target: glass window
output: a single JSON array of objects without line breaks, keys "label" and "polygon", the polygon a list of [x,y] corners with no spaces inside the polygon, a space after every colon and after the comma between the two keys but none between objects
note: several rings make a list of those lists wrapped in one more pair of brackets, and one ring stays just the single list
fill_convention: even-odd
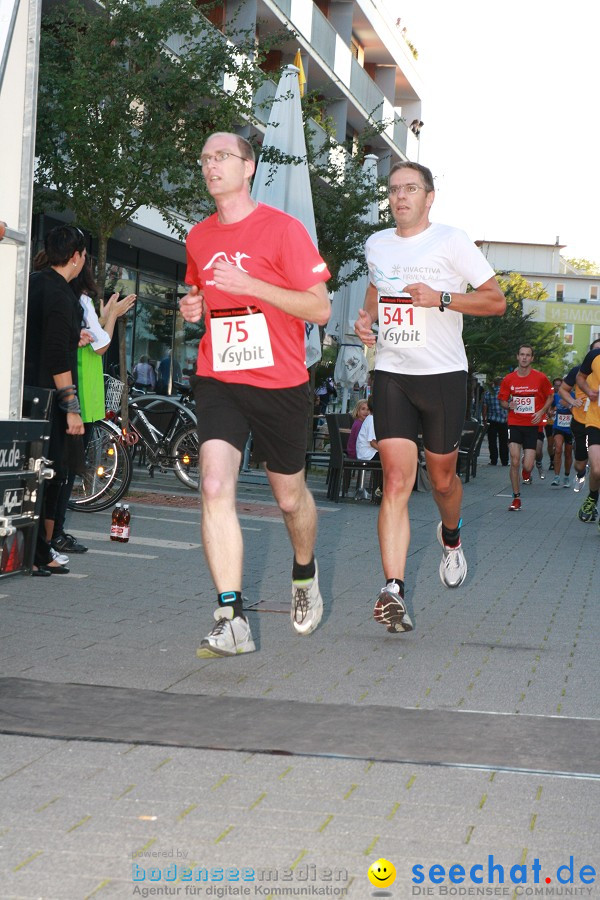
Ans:
[{"label": "glass window", "polygon": [[565,324],[564,329],[564,344],[572,345],[574,340],[574,324]]},{"label": "glass window", "polygon": [[160,364],[168,355],[172,346],[175,311],[156,304],[138,299],[136,306],[133,358],[133,366],[144,356],[153,368],[155,373],[154,386],[158,388]]},{"label": "glass window", "polygon": [[115,292],[119,292],[122,298],[132,293],[137,293],[137,274],[136,270],[121,265],[108,264],[107,268],[105,286],[105,297],[108,298]]},{"label": "glass window", "polygon": [[592,285],[594,286],[590,286],[590,300],[593,301],[597,301],[598,299],[599,293],[599,289],[597,285]]},{"label": "glass window", "polygon": [[556,301],[559,302],[563,302],[564,298],[564,284],[556,284]]}]

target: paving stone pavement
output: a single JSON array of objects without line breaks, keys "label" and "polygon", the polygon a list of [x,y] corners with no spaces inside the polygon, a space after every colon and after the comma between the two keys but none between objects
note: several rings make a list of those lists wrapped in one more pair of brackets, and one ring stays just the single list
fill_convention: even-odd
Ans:
[{"label": "paving stone pavement", "polygon": [[[296,636],[288,622],[291,556],[284,525],[261,481],[240,485],[240,512],[246,546],[244,591],[259,652],[229,660],[198,660],[194,650],[210,627],[214,593],[199,545],[199,511],[189,492],[165,503],[164,490],[177,493],[170,481],[151,485],[164,493],[135,497],[130,544],[116,545],[108,540],[109,513],[73,514],[67,527],[91,547],[86,555],[71,558],[72,576],[0,581],[0,676],[232,697],[489,712],[599,719],[600,665],[597,652],[600,536],[596,524],[580,524],[575,514],[586,493],[550,487],[550,478],[523,488],[523,511],[509,514],[508,469],[488,467],[482,455],[476,479],[465,485],[463,541],[470,571],[463,587],[451,592],[440,583],[436,511],[430,494],[416,492],[411,499],[412,534],[406,592],[416,628],[410,635],[390,635],[372,620],[373,599],[382,582],[376,532],[378,507],[369,503],[327,503],[322,475],[310,476],[319,510],[318,558],[325,613],[321,627],[307,639]],[[252,754],[213,749],[197,749],[0,735],[0,898],[122,898],[140,896],[218,897],[371,896],[491,896],[600,896],[599,879],[580,867],[591,866],[600,874],[600,763],[588,778],[515,771],[509,758],[501,769],[448,767],[312,756]],[[367,868],[381,856],[396,865],[397,880],[382,892],[368,883]],[[573,883],[561,884],[556,871],[573,857]],[[504,883],[489,881],[489,856],[504,868]],[[182,881],[182,865],[209,875],[209,881]],[[219,869],[231,867],[252,880],[217,879]],[[464,882],[449,883],[448,870],[454,864],[466,869]],[[429,880],[429,867],[444,866],[445,884]],[[470,878],[469,867],[483,865],[483,884]],[[413,866],[423,866],[424,882],[415,884]],[[532,866],[538,858],[542,870],[536,885]]]}]

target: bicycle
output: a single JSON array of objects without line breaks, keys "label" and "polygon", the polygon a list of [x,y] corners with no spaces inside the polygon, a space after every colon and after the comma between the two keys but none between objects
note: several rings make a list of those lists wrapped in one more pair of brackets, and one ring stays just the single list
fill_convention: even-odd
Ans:
[{"label": "bicycle", "polygon": [[[105,375],[106,389],[107,419],[94,423],[91,438],[86,450],[86,473],[74,486],[69,504],[70,508],[85,511],[100,511],[116,503],[128,490],[133,472],[133,456],[137,449],[142,449],[148,462],[147,467],[152,478],[156,467],[165,472],[171,469],[183,484],[193,490],[199,489],[199,448],[195,417],[188,388],[181,384],[175,384],[180,393],[180,399],[169,396],[136,392],[128,398],[129,430],[121,429],[119,416],[123,382]],[[162,419],[163,429],[158,427]]]}]

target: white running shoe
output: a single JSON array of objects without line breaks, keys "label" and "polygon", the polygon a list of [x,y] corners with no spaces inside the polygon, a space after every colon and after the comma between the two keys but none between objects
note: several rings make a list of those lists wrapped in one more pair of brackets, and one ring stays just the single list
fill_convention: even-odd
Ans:
[{"label": "white running shoe", "polygon": [[467,573],[467,563],[462,548],[461,544],[454,548],[446,546],[443,541],[442,534],[442,521],[437,526],[437,537],[439,542],[443,549],[443,554],[439,569],[440,578],[443,584],[450,588],[455,588],[460,586],[465,580]]},{"label": "white running shoe", "polygon": [[565,475],[563,478],[563,487],[566,488],[570,488],[571,486],[571,479],[570,475]]},{"label": "white running shoe", "polygon": [[318,626],[321,620],[323,612],[323,601],[320,593],[318,581],[318,567],[315,561],[315,573],[314,578],[307,580],[292,581],[292,599],[290,617],[294,629],[298,634],[306,636],[312,633]]},{"label": "white running shoe", "polygon": [[543,480],[545,479],[545,476],[542,465],[536,463],[536,466],[538,474],[540,479]]},{"label": "white running shoe", "polygon": [[244,616],[233,616],[233,609],[229,607],[218,607],[213,613],[216,623],[208,634],[202,641],[200,647],[196,650],[196,655],[201,658],[226,657],[255,651],[256,647],[251,634],[249,623]]},{"label": "white running shoe", "polygon": [[69,562],[69,558],[66,554],[62,554],[57,551],[52,547],[50,549],[51,560],[62,566],[66,566]]},{"label": "white running shoe", "polygon": [[405,602],[401,595],[397,584],[393,583],[385,586],[380,591],[374,606],[373,616],[376,621],[385,625],[390,633],[405,632],[412,631],[414,627],[406,608]]},{"label": "white running shoe", "polygon": [[573,488],[574,492],[579,492],[585,483],[585,471],[584,474],[580,476],[577,472],[575,475]]}]

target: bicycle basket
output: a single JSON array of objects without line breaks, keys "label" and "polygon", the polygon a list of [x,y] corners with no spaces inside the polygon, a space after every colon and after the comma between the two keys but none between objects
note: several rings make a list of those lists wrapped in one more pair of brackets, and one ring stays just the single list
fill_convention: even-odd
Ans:
[{"label": "bicycle basket", "polygon": [[125,386],[123,382],[109,375],[105,375],[105,401],[106,409],[115,412],[119,412],[121,407],[121,402],[123,391]]}]

